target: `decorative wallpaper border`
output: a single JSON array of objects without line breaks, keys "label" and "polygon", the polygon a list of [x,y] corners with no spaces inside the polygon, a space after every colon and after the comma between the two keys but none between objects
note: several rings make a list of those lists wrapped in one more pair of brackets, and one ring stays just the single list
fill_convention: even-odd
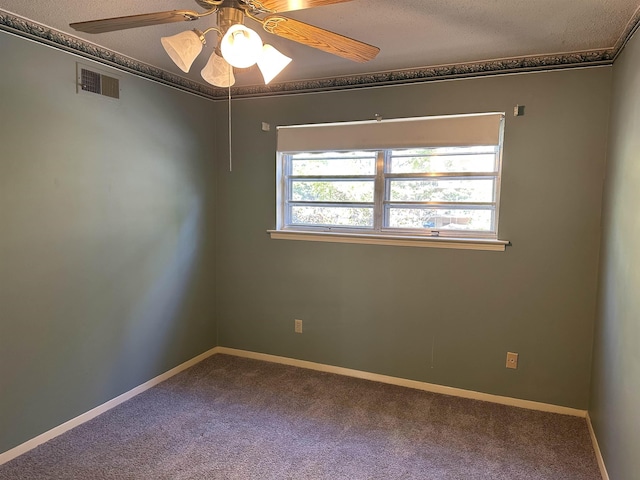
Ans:
[{"label": "decorative wallpaper border", "polygon": [[231,90],[234,97],[244,97],[281,94],[297,92],[322,91],[370,86],[391,85],[406,83],[417,83],[429,81],[490,75],[572,67],[580,67],[611,64],[614,57],[614,49],[599,50],[549,56],[537,56],[514,58],[459,64],[444,65],[359,75],[278,84],[263,86],[240,87]]},{"label": "decorative wallpaper border", "polygon": [[[459,64],[443,65],[323,79],[292,82],[261,86],[243,86],[232,88],[231,93],[234,98],[277,95],[282,94],[347,89],[351,88],[408,83],[418,83],[428,81],[565,68],[590,66],[611,64],[640,24],[640,7],[633,15],[615,46],[611,48],[550,55],[529,56]],[[73,36],[10,13],[0,9],[0,30],[7,31],[90,59],[209,99],[225,99],[228,94],[226,89],[204,85],[117,53]]]}]

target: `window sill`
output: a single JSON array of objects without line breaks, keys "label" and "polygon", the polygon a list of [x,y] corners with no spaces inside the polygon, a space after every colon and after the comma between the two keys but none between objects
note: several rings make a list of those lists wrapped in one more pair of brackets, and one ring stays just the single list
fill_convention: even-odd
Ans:
[{"label": "window sill", "polygon": [[484,239],[433,237],[414,236],[380,235],[350,233],[316,232],[281,230],[267,230],[272,239],[295,240],[340,243],[346,243],[403,246],[418,247],[492,251],[504,251],[511,242],[502,240]]}]

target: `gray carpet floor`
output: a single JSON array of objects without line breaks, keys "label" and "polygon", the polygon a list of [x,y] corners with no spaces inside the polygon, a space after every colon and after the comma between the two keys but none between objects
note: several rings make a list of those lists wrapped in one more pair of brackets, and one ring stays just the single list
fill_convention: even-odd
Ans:
[{"label": "gray carpet floor", "polygon": [[539,412],[435,394],[363,380],[224,355],[215,355],[98,417],[1,466],[0,479],[382,479],[601,480],[585,419]]}]

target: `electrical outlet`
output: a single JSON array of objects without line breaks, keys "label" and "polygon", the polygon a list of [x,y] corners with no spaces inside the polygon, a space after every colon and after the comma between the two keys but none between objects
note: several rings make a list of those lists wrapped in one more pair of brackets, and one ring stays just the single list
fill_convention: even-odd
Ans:
[{"label": "electrical outlet", "polygon": [[295,319],[294,322],[294,329],[295,333],[302,333],[302,327],[303,323],[302,320],[298,319]]},{"label": "electrical outlet", "polygon": [[518,353],[508,352],[507,351],[506,364],[506,368],[515,369],[517,369],[518,361]]}]

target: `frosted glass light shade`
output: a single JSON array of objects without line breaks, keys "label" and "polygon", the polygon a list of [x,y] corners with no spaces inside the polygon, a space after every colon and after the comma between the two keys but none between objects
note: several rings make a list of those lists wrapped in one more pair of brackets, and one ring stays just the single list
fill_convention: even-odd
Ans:
[{"label": "frosted glass light shade", "polygon": [[261,54],[257,62],[264,79],[266,85],[285,68],[292,60],[292,59],[286,56],[269,44],[264,44]]},{"label": "frosted glass light shade", "polygon": [[194,60],[201,52],[203,47],[203,43],[200,36],[195,31],[190,30],[168,37],[162,37],[161,42],[165,50],[169,56],[180,69],[184,72],[188,72]]},{"label": "frosted glass light shade", "polygon": [[262,41],[259,35],[254,31],[240,24],[235,24],[229,28],[221,40],[220,49],[225,60],[231,65],[238,68],[247,68],[255,64],[260,56],[262,51]]},{"label": "frosted glass light shade", "polygon": [[214,52],[210,57],[207,63],[201,72],[201,75],[204,80],[213,85],[220,87],[229,87],[235,84],[235,79],[233,73],[233,68],[221,57]]}]

